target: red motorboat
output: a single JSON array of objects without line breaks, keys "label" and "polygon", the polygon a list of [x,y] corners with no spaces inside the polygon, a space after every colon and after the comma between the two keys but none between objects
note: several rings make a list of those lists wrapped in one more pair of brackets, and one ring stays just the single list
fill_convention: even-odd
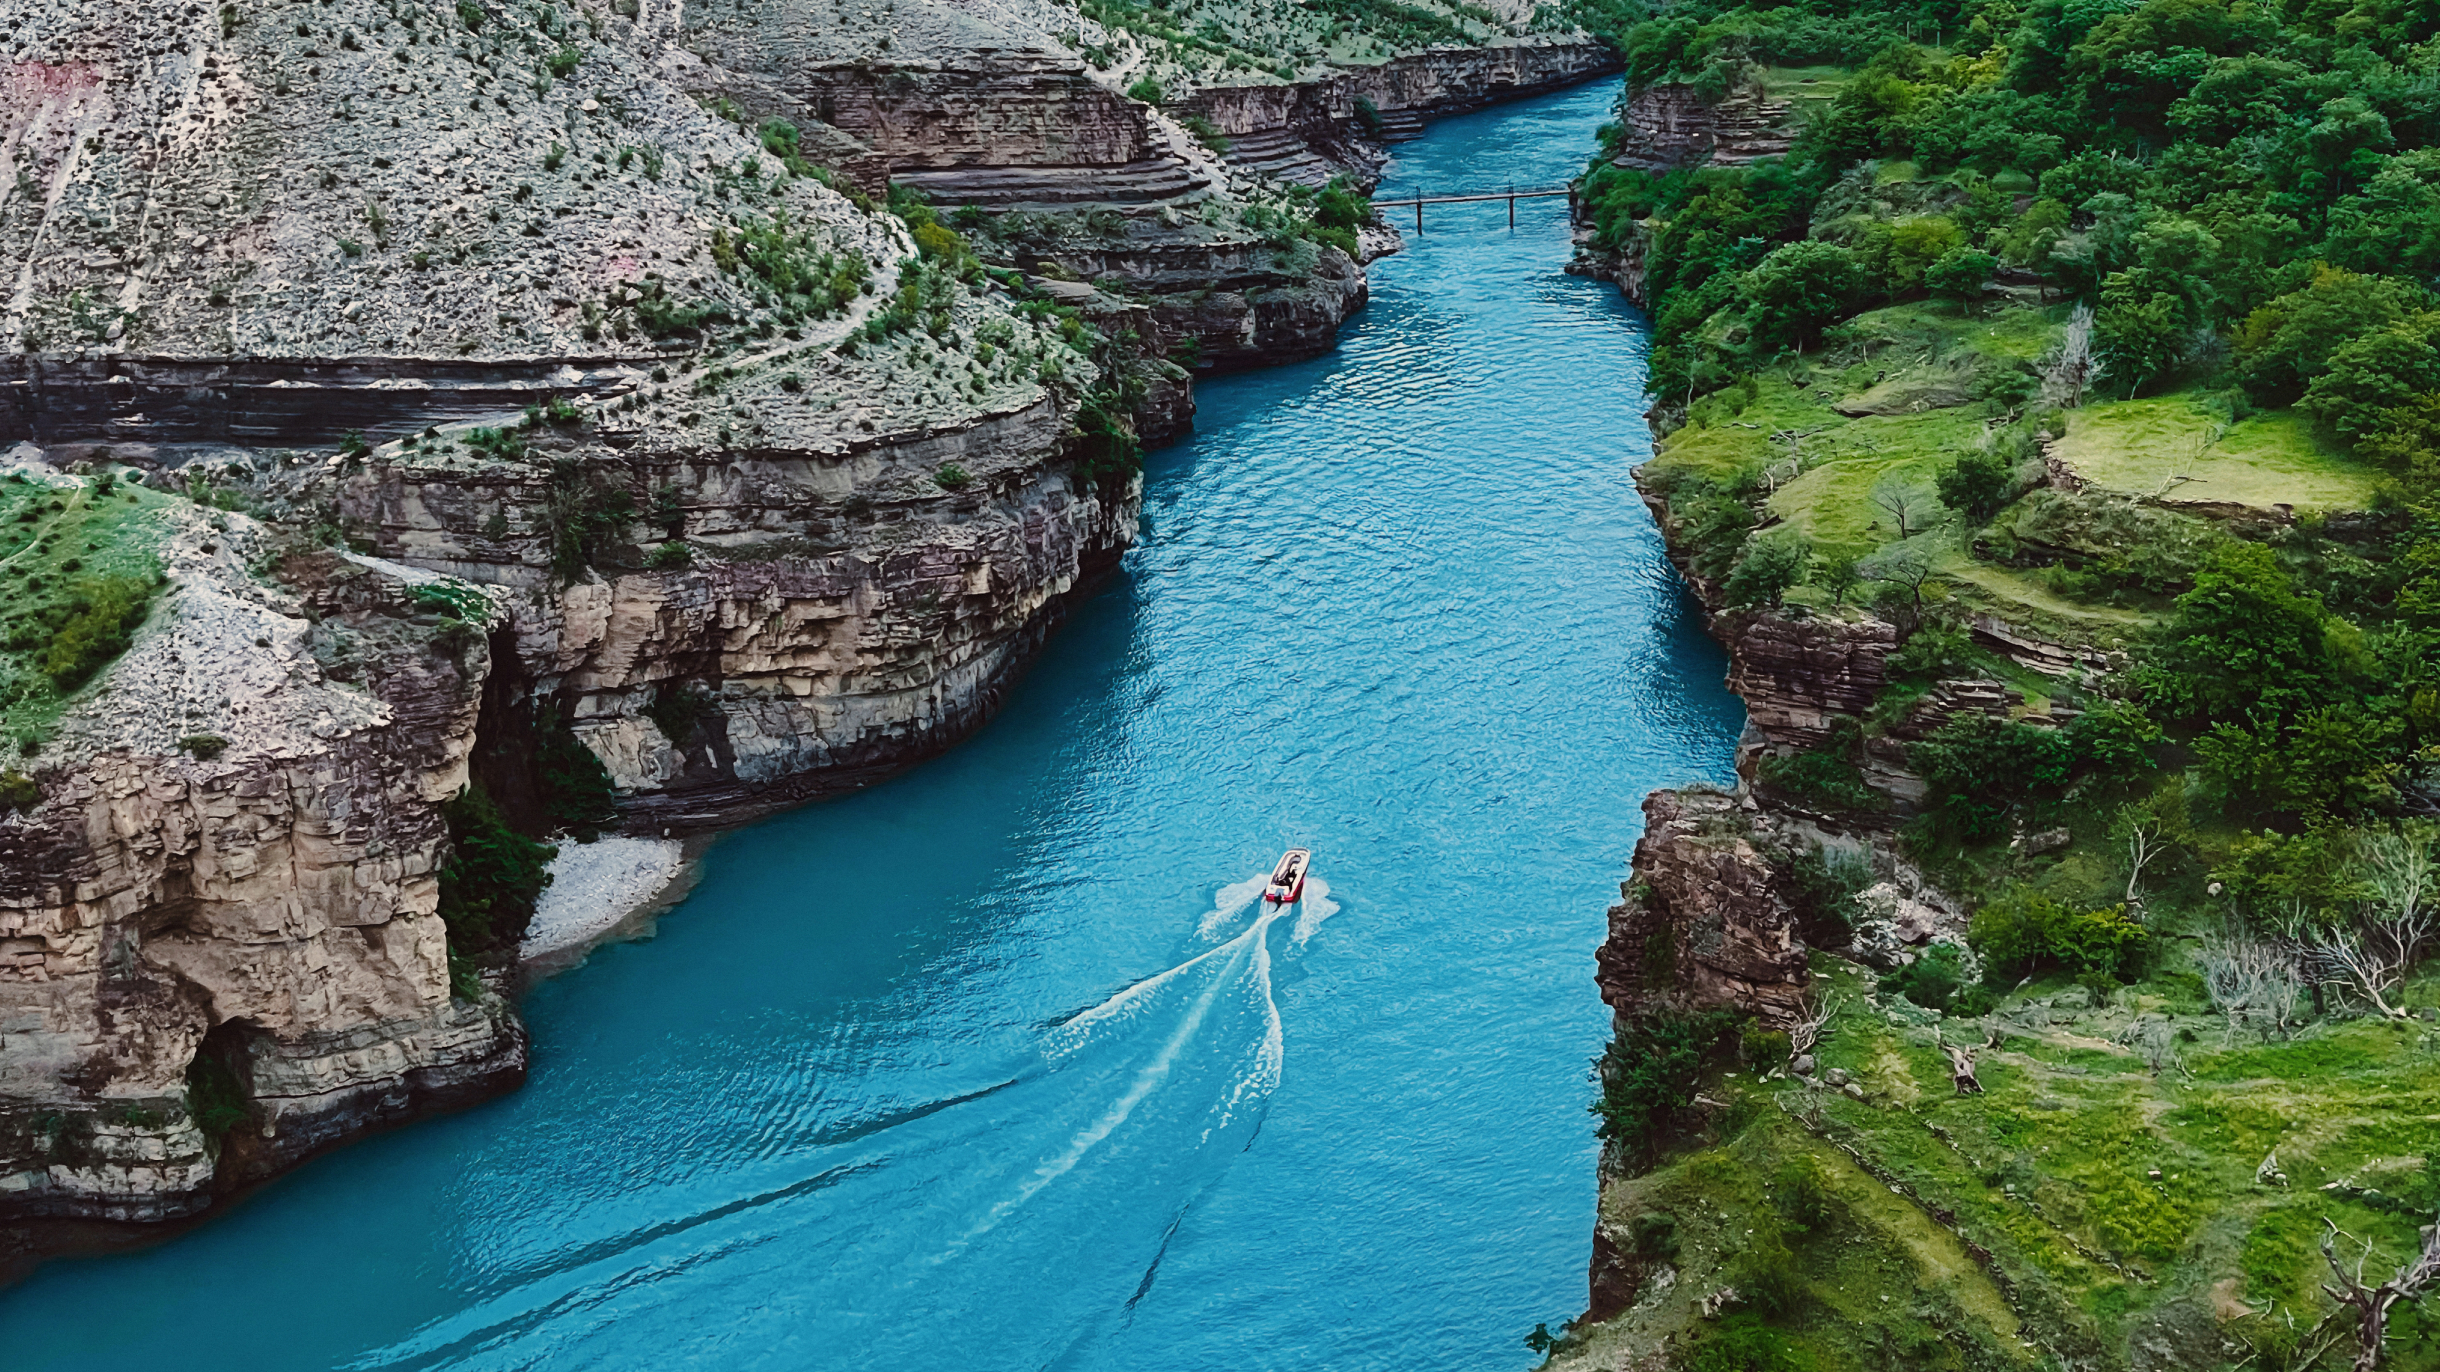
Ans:
[{"label": "red motorboat", "polygon": [[1287,851],[1276,866],[1263,895],[1264,901],[1284,905],[1300,900],[1309,870],[1311,855],[1308,849],[1294,848]]}]

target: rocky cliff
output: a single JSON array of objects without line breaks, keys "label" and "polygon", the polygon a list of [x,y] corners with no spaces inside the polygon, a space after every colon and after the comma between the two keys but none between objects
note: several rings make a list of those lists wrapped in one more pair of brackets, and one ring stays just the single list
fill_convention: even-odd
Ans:
[{"label": "rocky cliff", "polygon": [[1631,93],[1621,106],[1623,135],[1613,160],[1619,166],[1657,172],[1698,164],[1737,165],[1787,153],[1792,141],[1790,103],[1772,98],[1759,83],[1737,87],[1715,102],[1706,103],[1692,86],[1676,84],[1653,85]]},{"label": "rocky cliff", "polygon": [[[453,980],[438,904],[438,870],[448,835],[438,807],[466,783],[481,683],[491,665],[482,639],[448,640],[411,597],[412,576],[322,553],[296,557],[256,522],[147,494],[139,530],[172,585],[104,684],[60,716],[23,793],[0,816],[0,1218],[0,1259],[33,1221],[82,1218],[151,1222],[195,1213],[217,1196],[367,1130],[514,1086],[526,1070],[523,1029],[494,989]],[[97,500],[93,481],[48,477],[69,500]]]}]

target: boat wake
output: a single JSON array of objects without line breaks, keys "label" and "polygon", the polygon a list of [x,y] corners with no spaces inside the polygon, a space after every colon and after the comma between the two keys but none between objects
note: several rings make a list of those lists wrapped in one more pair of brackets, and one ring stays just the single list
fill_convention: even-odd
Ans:
[{"label": "boat wake", "polygon": [[[679,1180],[591,1197],[561,1222],[529,1211],[472,1275],[479,1300],[352,1364],[360,1368],[664,1367],[716,1355],[771,1366],[839,1365],[893,1358],[1041,1368],[1072,1362],[1133,1312],[1185,1212],[1253,1138],[1281,1076],[1285,1046],[1272,983],[1272,932],[1292,910],[1258,903],[1263,875],[1223,888],[1197,932],[1206,949],[1040,1031],[1028,1051],[975,1073],[972,1086],[936,1100],[872,1110],[870,1119],[815,1121],[787,1147],[700,1166]],[[1299,948],[1337,908],[1314,880],[1290,925],[1288,948]],[[739,1283],[776,1295],[745,1311],[716,1297]],[[689,1318],[709,1307],[725,1311],[717,1323]]]}]

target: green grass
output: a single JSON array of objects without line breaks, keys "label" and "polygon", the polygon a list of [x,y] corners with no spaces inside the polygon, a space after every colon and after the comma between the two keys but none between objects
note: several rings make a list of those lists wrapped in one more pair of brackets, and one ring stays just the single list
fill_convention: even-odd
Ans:
[{"label": "green grass", "polygon": [[2181,394],[2088,406],[2072,415],[2069,432],[2058,444],[2057,453],[2080,477],[2101,488],[2183,504],[2220,504],[2267,511],[2280,507],[2325,511],[2363,508],[2369,503],[2379,473],[2321,439],[2307,417],[2292,410],[2275,411],[2226,427],[2195,394]]},{"label": "green grass", "polygon": [[[157,576],[158,512],[180,498],[119,482],[106,497],[90,482],[81,489],[52,488],[29,481],[0,480],[0,643],[5,643],[49,607],[65,599],[72,582],[83,577],[126,576],[150,580]],[[40,649],[0,649],[0,755],[13,755],[22,736],[45,734],[67,703],[35,665]]]},{"label": "green grass", "polygon": [[[2376,1245],[2369,1269],[2384,1272],[2414,1250],[2425,1152],[2440,1145],[2440,1030],[2425,1021],[2317,1020],[2290,1042],[2228,1041],[2220,1019],[2200,1012],[2180,965],[2117,995],[2114,1007],[2048,1013],[2030,1005],[2065,988],[2053,978],[2011,995],[1998,1018],[2004,1041],[1977,1054],[1983,1095],[1955,1096],[1931,1030],[1894,1028],[1860,999],[1872,980],[1843,963],[1817,958],[1816,969],[1851,1005],[1817,1053],[1822,1066],[1854,1073],[1868,1099],[1732,1078],[1702,1088],[1715,1099],[1776,1096],[1791,1109],[1817,1108],[1825,1132],[1907,1183],[1921,1206],[1877,1184],[1837,1188],[1879,1243],[1908,1249],[1904,1266],[1865,1246],[1844,1253],[1822,1310],[1857,1319],[1936,1280],[1955,1302],[1947,1329],[2012,1350],[2019,1335],[2050,1351],[2110,1350],[2093,1365],[2119,1367],[2131,1337],[2167,1340],[2170,1366],[2228,1368],[2223,1338],[2277,1345],[2291,1314],[2300,1329],[2321,1318],[2323,1217]],[[1781,1109],[1744,1099],[1731,1111],[1758,1121],[1749,1131],[1674,1157],[1651,1176],[1609,1183],[1602,1203],[1615,1228],[1634,1207],[1671,1207],[1684,1225],[1689,1185],[1729,1225],[1744,1225],[1790,1136]],[[1974,1270],[1942,1272],[1921,1239],[1927,1209],[1954,1214],[1959,1230],[1991,1251],[2014,1286],[2009,1298]],[[2158,1072],[2118,1039],[2138,1011],[2169,1014],[2178,1055]],[[1727,1259],[1691,1243],[1679,1284],[1707,1291]],[[2440,1368],[2440,1345],[2401,1338],[2385,1368]],[[2319,1189],[2337,1180],[2401,1199],[2395,1209]],[[2256,1185],[2255,1168],[2275,1148],[2288,1185]],[[2426,977],[2406,989],[2412,1006],[2440,1000],[2440,979]],[[1978,1025],[1949,1021],[1950,1041],[1981,1042]],[[1821,1367],[1873,1365],[1825,1354]]]}]

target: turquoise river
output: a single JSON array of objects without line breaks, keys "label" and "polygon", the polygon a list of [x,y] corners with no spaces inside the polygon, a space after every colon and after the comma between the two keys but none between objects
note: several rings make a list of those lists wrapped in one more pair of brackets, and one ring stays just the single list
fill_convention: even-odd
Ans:
[{"label": "turquoise river", "polygon": [[[1588,1066],[1608,1032],[1592,962],[1653,786],[1726,776],[1742,713],[1629,478],[1650,445],[1640,414],[1644,324],[1611,285],[1568,277],[1564,201],[1434,208],[1422,237],[1373,268],[1374,296],[1327,358],[1207,384],[1195,438],[1148,459],[1145,535],[975,739],[887,784],[728,834],[711,848],[702,884],[643,941],[610,946],[529,995],[534,1071],[521,1093],[325,1156],[175,1240],[132,1254],[56,1263],[0,1296],[0,1363],[15,1372],[372,1368],[1525,1369],[1525,1332],[1580,1310],[1596,1190]],[[1557,181],[1576,172],[1617,89],[1609,81],[1440,123],[1399,152],[1387,191]],[[1291,843],[1315,849],[1317,880],[1301,907],[1266,915],[1253,880]]]}]

